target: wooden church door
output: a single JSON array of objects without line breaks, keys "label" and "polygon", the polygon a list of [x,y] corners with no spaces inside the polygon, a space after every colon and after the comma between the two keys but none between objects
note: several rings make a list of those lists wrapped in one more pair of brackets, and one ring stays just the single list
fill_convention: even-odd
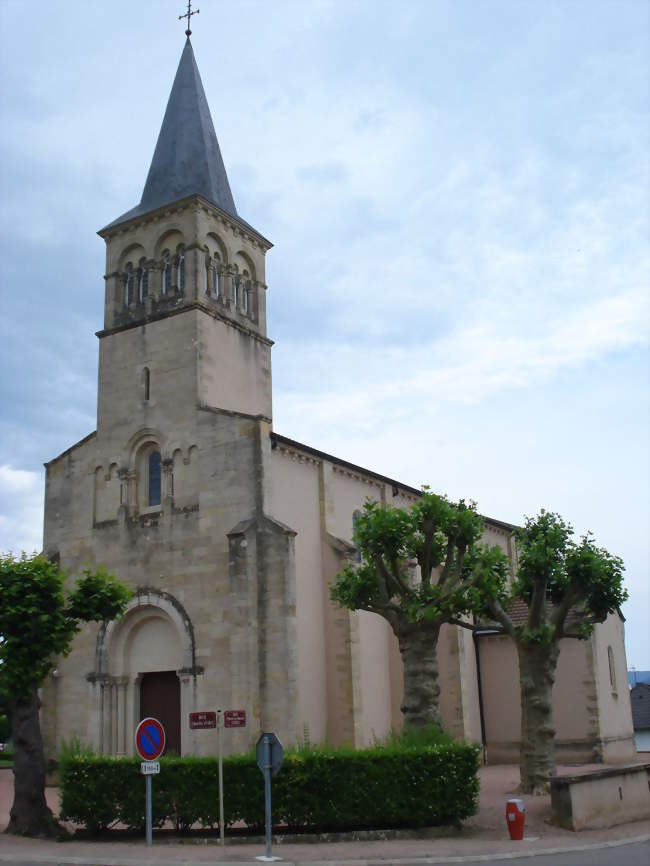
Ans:
[{"label": "wooden church door", "polygon": [[180,681],[175,671],[143,673],[140,685],[140,720],[149,717],[157,718],[164,727],[166,740],[164,755],[171,751],[181,755],[180,700]]}]

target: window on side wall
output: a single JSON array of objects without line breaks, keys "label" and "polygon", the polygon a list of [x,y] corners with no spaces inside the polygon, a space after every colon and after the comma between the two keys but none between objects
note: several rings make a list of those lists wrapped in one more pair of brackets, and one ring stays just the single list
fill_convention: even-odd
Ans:
[{"label": "window on side wall", "polygon": [[607,651],[608,655],[609,675],[611,689],[613,693],[617,692],[616,680],[615,663],[613,648],[609,645]]}]

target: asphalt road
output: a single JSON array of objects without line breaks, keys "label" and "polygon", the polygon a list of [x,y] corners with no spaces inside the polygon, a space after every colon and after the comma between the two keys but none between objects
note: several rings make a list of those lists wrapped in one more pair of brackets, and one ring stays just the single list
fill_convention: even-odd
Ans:
[{"label": "asphalt road", "polygon": [[[463,860],[463,866],[486,866],[486,863],[495,864],[507,864],[507,866],[650,866],[650,842],[638,843],[594,850],[579,851],[546,855],[527,856],[519,858],[486,859],[469,861]],[[445,863],[459,863],[459,858],[439,862],[441,866]],[[387,866],[387,861],[378,861],[377,866]]]},{"label": "asphalt road", "polygon": [[[390,866],[394,864],[401,866],[434,863],[438,866],[461,863],[465,866],[485,866],[486,863],[507,866],[650,866],[650,841],[594,849],[591,846],[588,850],[532,856],[495,858],[489,854],[478,860],[469,860],[464,857],[458,856],[447,859],[429,858],[380,859],[324,860],[319,862],[317,866],[335,866]],[[50,857],[46,860],[11,860],[12,866],[54,866],[57,858]],[[110,866],[117,863],[121,866],[129,866],[129,857],[115,860],[108,858],[105,863],[101,858],[92,858],[92,866]],[[245,858],[236,862],[230,861],[229,866],[252,866],[255,862]],[[83,859],[75,857],[70,859],[64,857],[64,862],[78,866],[86,866]],[[294,862],[290,858],[277,864],[282,866],[282,862],[289,866]],[[5,857],[0,857],[0,861],[4,863],[8,862]],[[143,863],[138,857],[133,864]],[[156,860],[146,860],[149,866]],[[178,864],[190,862],[179,859]]]}]

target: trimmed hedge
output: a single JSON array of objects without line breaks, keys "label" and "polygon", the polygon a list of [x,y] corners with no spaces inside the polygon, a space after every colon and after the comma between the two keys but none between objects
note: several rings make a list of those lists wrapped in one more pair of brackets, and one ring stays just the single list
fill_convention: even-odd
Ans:
[{"label": "trimmed hedge", "polygon": [[[323,832],[458,824],[478,811],[478,749],[472,745],[453,744],[403,750],[380,748],[358,751],[311,751],[286,755],[282,769],[272,782],[272,806],[274,825],[297,831]],[[94,834],[118,822],[131,829],[143,830],[145,821],[145,782],[138,759],[81,756],[65,758],[61,765],[61,818],[83,825]],[[218,828],[218,779],[216,758],[169,758],[161,759],[161,773],[153,778],[153,822],[156,827],[170,820],[180,832],[195,826]],[[224,786],[224,818],[226,827],[242,821],[254,832],[264,825],[264,780],[252,755],[227,757],[223,760]]]}]

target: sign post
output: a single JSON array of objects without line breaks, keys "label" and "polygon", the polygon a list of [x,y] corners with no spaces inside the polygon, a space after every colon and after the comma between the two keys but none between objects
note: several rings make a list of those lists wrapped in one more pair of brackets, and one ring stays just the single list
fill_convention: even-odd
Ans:
[{"label": "sign post", "polygon": [[162,724],[156,719],[149,717],[144,719],[138,724],[135,734],[135,741],[136,751],[143,761],[141,765],[141,773],[145,775],[146,789],[146,846],[151,848],[152,842],[152,775],[160,773],[160,765],[156,759],[162,755],[165,747],[165,733]]},{"label": "sign post", "polygon": [[229,710],[223,711],[219,709],[215,712],[211,711],[192,712],[189,714],[190,730],[217,729],[218,774],[219,814],[220,844],[225,847],[224,799],[223,795],[222,732],[223,728],[246,727],[246,710]]},{"label": "sign post", "polygon": [[275,732],[263,732],[257,743],[256,750],[257,764],[264,775],[265,785],[265,814],[266,836],[266,855],[256,857],[257,860],[268,862],[282,859],[272,855],[272,840],[271,831],[272,827],[271,814],[271,776],[276,775],[282,765],[283,757],[283,748]]},{"label": "sign post", "polygon": [[218,778],[219,800],[219,816],[220,842],[221,846],[225,846],[224,810],[223,793],[223,777],[222,754],[222,737],[223,717],[222,710],[217,710],[217,730],[218,752]]},{"label": "sign post", "polygon": [[246,723],[246,714],[245,710],[228,710],[224,711],[218,710],[217,715],[218,766],[219,804],[220,844],[225,847],[224,803],[223,790],[222,742],[222,728],[245,727]]}]

